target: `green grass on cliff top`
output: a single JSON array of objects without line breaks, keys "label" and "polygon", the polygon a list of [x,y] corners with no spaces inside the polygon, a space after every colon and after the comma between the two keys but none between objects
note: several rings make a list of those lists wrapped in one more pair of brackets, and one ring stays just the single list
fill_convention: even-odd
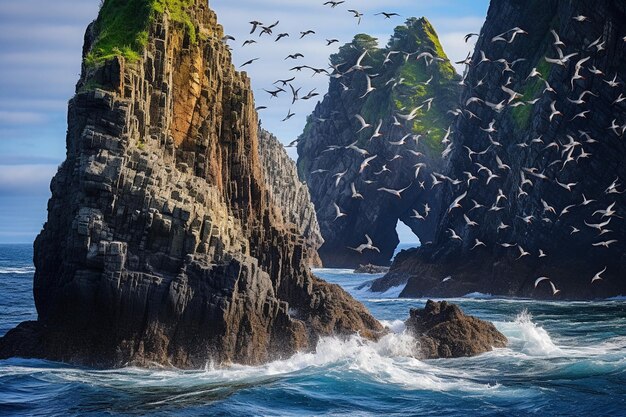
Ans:
[{"label": "green grass on cliff top", "polygon": [[157,13],[163,13],[167,10],[172,20],[184,24],[188,31],[192,43],[196,42],[196,33],[195,26],[185,8],[193,5],[193,0],[104,0],[96,24],[96,30],[98,36],[85,60],[87,65],[94,66],[116,56],[121,56],[132,63],[139,60],[142,52],[148,41],[148,30],[151,23]]}]

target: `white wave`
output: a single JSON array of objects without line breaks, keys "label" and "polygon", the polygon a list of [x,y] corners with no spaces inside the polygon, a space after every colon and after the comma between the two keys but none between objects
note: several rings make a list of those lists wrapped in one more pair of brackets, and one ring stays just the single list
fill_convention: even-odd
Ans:
[{"label": "white wave", "polygon": [[524,310],[516,317],[514,322],[499,323],[497,327],[506,335],[514,349],[518,348],[523,353],[530,356],[550,356],[559,355],[564,352],[554,343],[546,330],[536,325],[532,320],[532,315],[526,310]]},{"label": "white wave", "polygon": [[25,267],[0,267],[0,274],[15,274],[19,275],[26,274],[32,274],[36,271],[34,266],[27,266]]},{"label": "white wave", "polygon": [[400,334],[404,332],[406,328],[405,322],[402,320],[395,320],[391,321],[385,320],[380,320],[380,323],[385,327],[389,328],[392,332],[396,334]]},{"label": "white wave", "polygon": [[492,294],[476,292],[472,292],[463,296],[462,298],[473,299],[490,299],[494,297],[491,295]]},{"label": "white wave", "polygon": [[606,299],[606,301],[626,301],[626,296],[621,295],[619,296],[611,297]]},{"label": "white wave", "polygon": [[[402,389],[436,391],[458,391],[480,393],[500,387],[473,381],[471,377],[439,366],[435,363],[423,362],[413,357],[416,347],[414,338],[403,332],[389,334],[374,342],[355,336],[345,339],[330,337],[320,339],[315,352],[298,353],[288,359],[280,360],[259,366],[232,365],[226,368],[216,368],[208,365],[205,370],[187,371],[172,369],[147,369],[131,368],[103,371],[89,370],[65,367],[42,366],[40,362],[18,362],[14,364],[6,363],[0,369],[0,377],[24,375],[44,379],[49,382],[76,382],[119,389],[129,388],[150,390],[155,387],[169,387],[183,394],[238,385],[262,384],[295,376],[299,378],[310,376],[314,378],[320,374],[339,379],[346,378],[369,379],[382,384],[393,384]],[[390,326],[400,331],[398,323],[392,322]]]},{"label": "white wave", "polygon": [[388,298],[399,298],[400,293],[405,289],[406,284],[401,284],[401,285],[389,288],[389,289],[382,293],[380,293],[380,296]]}]

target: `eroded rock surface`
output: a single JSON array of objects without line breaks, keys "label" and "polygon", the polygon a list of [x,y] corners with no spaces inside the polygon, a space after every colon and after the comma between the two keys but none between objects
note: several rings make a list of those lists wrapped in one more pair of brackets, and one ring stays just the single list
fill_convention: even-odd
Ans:
[{"label": "eroded rock surface", "polygon": [[[444,174],[464,181],[456,186],[447,186],[441,196],[440,221],[432,244],[398,257],[389,274],[376,284],[381,291],[400,282],[408,282],[401,296],[461,296],[472,292],[540,298],[602,298],[626,294],[626,141],[623,137],[623,126],[626,122],[626,104],[624,100],[626,75],[625,21],[626,3],[615,0],[597,2],[575,1],[533,1],[507,0],[492,2],[468,72],[462,102],[476,117],[459,117],[453,138],[454,147]],[[513,41],[491,41],[495,37],[517,26],[529,34],[518,34]],[[557,47],[570,59],[562,64],[552,62],[560,56]],[[461,208],[449,208],[459,196]],[[556,45],[553,29],[564,45]],[[534,285],[539,276],[551,279]],[[580,15],[588,17],[582,23],[573,18]],[[478,178],[470,182],[466,172]],[[599,272],[601,279],[592,280]]]},{"label": "eroded rock surface", "polygon": [[[300,349],[313,349],[319,336],[357,333],[374,339],[383,328],[363,307],[337,286],[320,281],[310,273],[312,250],[297,228],[285,222],[280,197],[270,195],[258,154],[258,122],[247,74],[235,72],[229,51],[222,41],[223,31],[205,0],[195,0],[187,9],[192,25],[179,24],[166,14],[156,13],[147,28],[148,40],[138,63],[118,57],[96,66],[86,64],[68,111],[67,158],[52,181],[47,223],[35,243],[34,261],[36,268],[34,291],[38,322],[22,324],[0,340],[0,357],[21,356],[44,358],[100,367],[161,364],[187,368],[204,366],[207,362],[255,364],[291,354]],[[92,24],[86,34],[85,55],[99,34]],[[191,26],[197,35],[190,37]]]},{"label": "eroded rock surface", "polygon": [[296,226],[299,234],[303,237],[308,250],[307,256],[312,267],[321,267],[322,263],[317,251],[323,243],[323,240],[315,212],[315,208],[311,201],[308,187],[299,180],[295,163],[289,156],[284,147],[277,138],[261,128],[259,139],[259,154],[264,173],[265,182],[269,189],[272,202],[281,210],[284,221]]},{"label": "eroded rock surface", "polygon": [[[396,230],[397,221],[405,222],[423,242],[432,240],[438,220],[440,199],[435,197],[437,190],[427,185],[433,172],[440,172],[443,167],[442,151],[446,148],[445,140],[454,119],[448,111],[457,107],[460,93],[459,78],[443,51],[433,27],[426,19],[409,19],[406,26],[397,27],[387,48],[379,49],[375,38],[358,34],[351,43],[345,45],[330,60],[338,69],[331,78],[328,92],[309,118],[298,145],[298,168],[300,177],[308,184],[315,207],[324,242],[319,252],[325,267],[355,268],[362,264],[388,265],[399,242]],[[372,250],[352,251],[366,241],[368,235],[379,252]],[[366,50],[370,51],[362,59],[361,64],[371,69],[349,71]],[[399,198],[379,188],[405,189]],[[371,126],[362,130],[357,113]],[[367,77],[371,77],[372,92],[366,95]],[[335,203],[346,216],[338,218]],[[367,166],[361,166],[365,159],[375,157]],[[380,137],[372,137],[380,123]]]},{"label": "eroded rock surface", "polygon": [[413,335],[418,342],[420,357],[426,359],[467,357],[474,356],[491,351],[494,348],[502,348],[507,346],[507,338],[495,328],[494,324],[464,314],[459,307],[446,301],[436,302],[429,300],[424,309],[411,309],[409,318],[406,322],[407,331]]}]

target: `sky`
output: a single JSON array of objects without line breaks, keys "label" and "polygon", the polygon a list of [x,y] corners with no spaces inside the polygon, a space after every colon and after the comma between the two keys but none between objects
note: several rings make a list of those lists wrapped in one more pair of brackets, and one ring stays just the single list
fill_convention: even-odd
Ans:
[{"label": "sky", "polygon": [[[84,29],[97,16],[100,0],[0,0],[0,243],[32,243],[45,221],[50,180],[65,157],[67,102],[72,96],[79,76]],[[445,51],[452,61],[461,61],[474,46],[463,41],[465,33],[480,31],[486,15],[489,0],[348,0],[334,8],[323,5],[324,0],[214,0],[209,2],[226,32],[237,39],[232,43],[234,64],[238,67],[249,59],[261,58],[243,69],[251,76],[257,106],[268,106],[260,114],[262,125],[286,143],[296,139],[303,129],[307,115],[314,109],[317,100],[291,102],[286,95],[273,100],[263,89],[271,90],[275,80],[295,75],[288,70],[297,64],[321,68],[328,66],[328,57],[359,33],[366,33],[379,39],[381,45],[385,45],[395,26],[402,24],[408,17],[427,17],[436,29]],[[298,74],[296,87],[302,87],[301,96],[314,89],[322,96],[327,91],[328,77],[303,72]],[[253,19],[268,24],[280,21],[273,34],[289,32],[291,36],[274,43],[275,37],[258,37],[258,33],[249,35]],[[399,227],[401,242],[412,242],[416,239],[407,227]],[[373,15],[382,11],[398,13],[402,16],[389,19]],[[300,52],[306,57],[296,62],[284,59],[288,54]],[[355,9],[365,14],[360,25],[347,9]],[[317,32],[300,40],[300,32],[310,29]],[[289,110],[297,114],[286,122],[281,122]],[[258,43],[242,47],[242,42],[252,38]],[[326,47],[326,39],[339,39],[338,43]],[[290,155],[296,159],[295,149],[289,149]]]}]

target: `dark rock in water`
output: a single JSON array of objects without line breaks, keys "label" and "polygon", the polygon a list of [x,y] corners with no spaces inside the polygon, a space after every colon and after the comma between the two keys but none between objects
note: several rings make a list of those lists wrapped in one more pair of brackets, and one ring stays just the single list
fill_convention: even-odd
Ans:
[{"label": "dark rock in water", "polygon": [[365,265],[358,265],[360,266],[353,271],[356,273],[371,274],[375,274],[386,273],[389,271],[389,267],[373,265],[372,264],[369,264]]},{"label": "dark rock in water", "polygon": [[488,352],[495,348],[502,348],[507,346],[507,338],[495,328],[494,324],[464,314],[459,307],[446,301],[436,302],[429,300],[424,309],[411,309],[409,318],[405,323],[408,331],[418,340],[420,352],[420,357],[425,359],[466,357],[473,356]]},{"label": "dark rock in water", "polygon": [[[593,299],[626,294],[626,141],[622,136],[626,115],[625,86],[626,80],[626,28],[626,2],[615,0],[597,2],[548,0],[544,1],[503,0],[492,2],[466,78],[462,104],[476,116],[459,118],[453,139],[454,146],[444,174],[463,181],[456,186],[449,186],[441,193],[440,220],[433,243],[396,260],[389,273],[375,286],[381,290],[399,280],[409,281],[401,297],[458,296],[473,292],[540,298]],[[495,37],[517,26],[529,34],[517,34],[513,41],[491,41]],[[564,65],[547,62],[560,56],[573,54]],[[553,29],[564,44],[557,49]],[[458,197],[462,208],[450,208]],[[582,23],[574,19],[578,15],[588,16]],[[534,68],[544,77],[531,76]],[[489,61],[478,64],[482,59],[481,50]],[[549,277],[535,286],[535,279]],[[600,271],[602,279],[591,280]],[[469,182],[467,173],[478,178]],[[452,231],[461,239],[452,239]]]},{"label": "dark rock in water", "polygon": [[289,156],[284,147],[275,136],[261,128],[259,139],[259,152],[260,162],[264,172],[264,178],[270,192],[270,197],[274,204],[281,210],[283,220],[296,226],[297,232],[303,237],[308,250],[307,256],[311,267],[321,267],[322,263],[317,252],[323,241],[315,212],[315,208],[311,201],[308,187],[299,180],[295,163]]},{"label": "dark rock in water", "polygon": [[[104,19],[90,26],[86,37],[84,69],[68,111],[67,158],[52,181],[47,223],[35,242],[34,261],[36,267],[34,294],[39,321],[20,325],[0,340],[0,358],[15,356],[35,357],[100,367],[161,364],[185,368],[202,368],[207,362],[256,364],[288,355],[302,349],[313,349],[319,336],[361,333],[366,338],[376,338],[383,327],[362,306],[338,286],[325,283],[310,274],[311,246],[300,234],[308,219],[293,223],[285,214],[306,206],[305,195],[288,207],[267,185],[258,154],[257,119],[249,79],[233,67],[229,50],[222,41],[223,30],[204,0],[197,0],[183,11],[189,22],[180,22],[180,15],[155,12],[146,17],[147,41],[138,58],[95,59],[92,45],[98,45],[99,33],[109,34],[104,22],[124,23],[125,15],[107,0],[100,13],[120,13],[119,19]],[[177,3],[166,2],[167,7],[182,7]]]},{"label": "dark rock in water", "polygon": [[[355,268],[361,264],[388,265],[399,242],[395,227],[400,220],[410,227],[423,243],[432,240],[438,220],[439,200],[434,195],[438,190],[421,184],[443,169],[442,151],[447,147],[441,140],[446,139],[454,118],[448,111],[456,108],[460,92],[459,77],[445,55],[432,25],[425,19],[412,19],[397,28],[387,48],[379,49],[376,40],[366,35],[357,35],[351,43],[342,47],[339,53],[331,57],[332,64],[337,66],[341,78],[331,77],[328,93],[310,117],[298,144],[298,168],[300,177],[308,183],[324,241],[319,252],[325,267]],[[363,97],[367,87],[366,71],[349,71],[366,49],[370,52],[363,57],[362,65],[374,67],[368,74],[380,73],[370,81],[375,90]],[[367,234],[379,251],[365,249],[361,253],[349,248],[356,248],[367,241]],[[399,198],[379,188],[398,190],[406,188]],[[355,116],[359,114],[370,126],[357,133],[362,126]],[[347,215],[337,218],[336,204]],[[372,138],[379,123],[382,136]],[[365,159],[375,157],[367,166],[361,167]],[[429,215],[425,206],[432,210]],[[431,55],[419,57],[423,53]]]}]

